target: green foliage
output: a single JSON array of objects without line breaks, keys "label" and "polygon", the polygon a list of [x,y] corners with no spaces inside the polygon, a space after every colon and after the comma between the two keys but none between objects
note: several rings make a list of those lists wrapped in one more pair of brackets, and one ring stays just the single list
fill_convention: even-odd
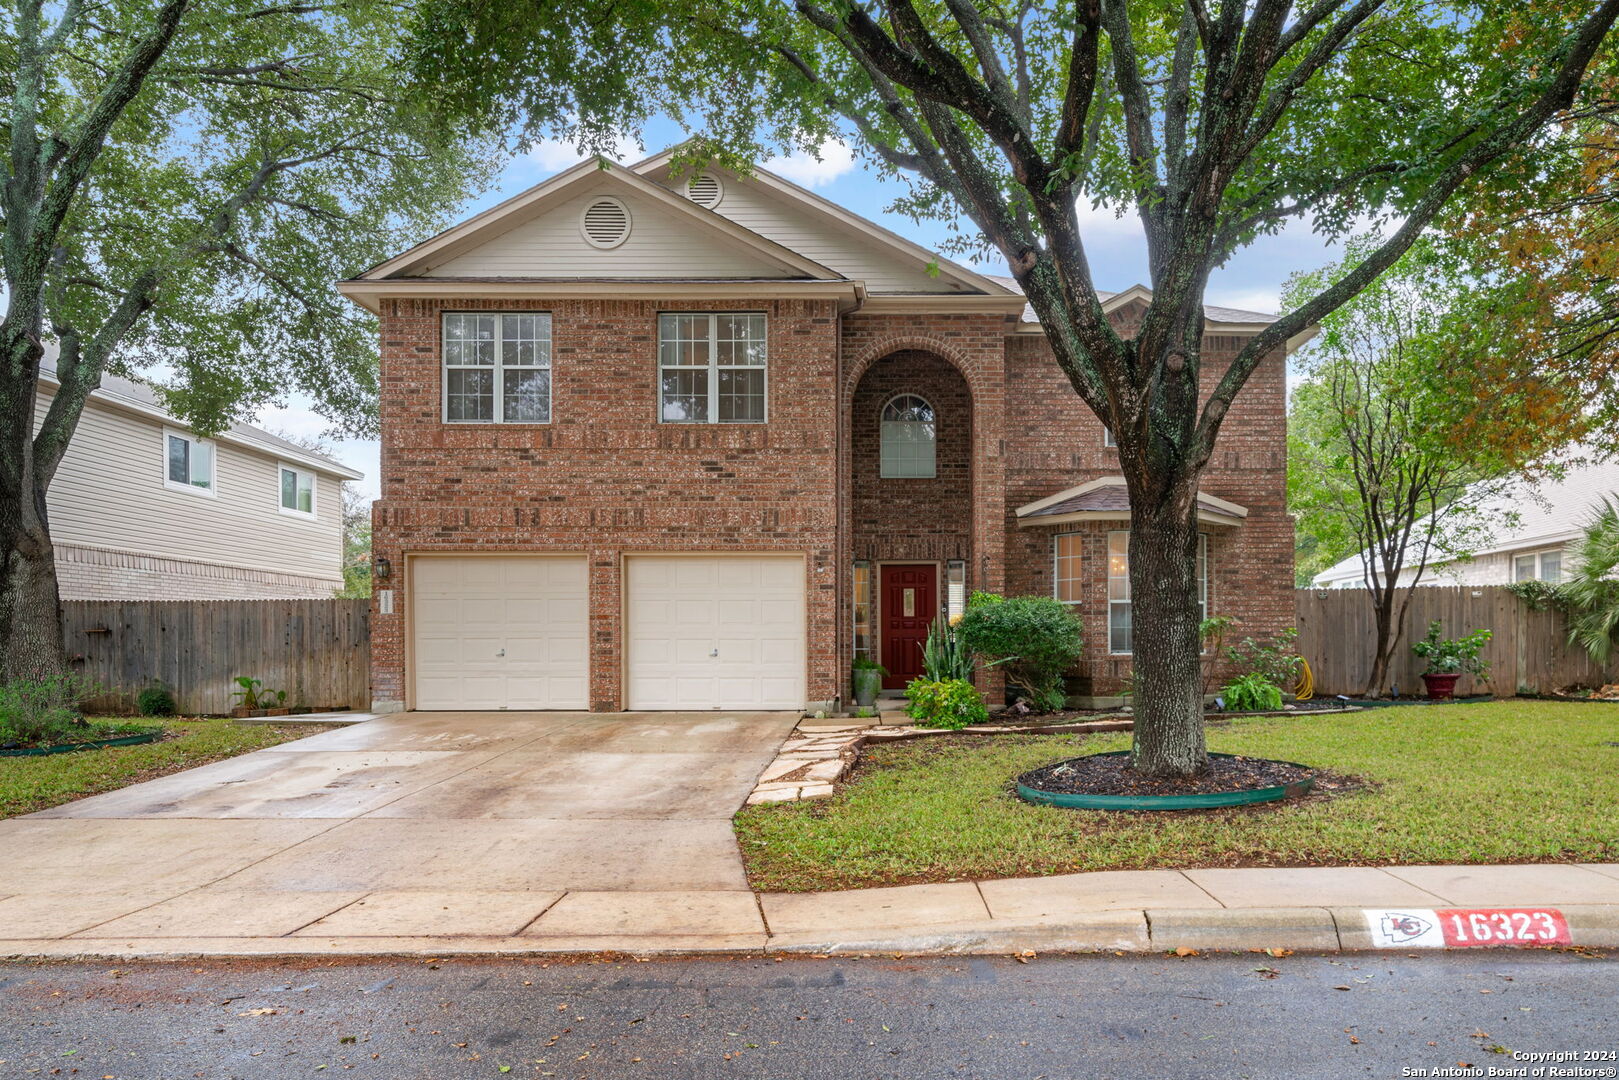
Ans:
[{"label": "green foliage", "polygon": [[1570,643],[1582,646],[1596,663],[1606,664],[1612,654],[1614,643],[1619,640],[1619,504],[1605,497],[1601,506],[1587,526],[1573,561],[1574,565],[1568,580],[1558,587],[1556,595],[1567,608]]},{"label": "green foliage", "polygon": [[1299,632],[1293,628],[1286,628],[1267,641],[1259,641],[1249,636],[1224,651],[1228,663],[1242,672],[1256,674],[1277,687],[1288,687],[1296,684],[1303,661],[1294,648]]},{"label": "green foliage", "polygon": [[95,691],[93,685],[78,675],[61,675],[35,680],[21,680],[0,684],[0,744],[8,748],[56,745],[85,739],[89,730],[78,705]]},{"label": "green foliage", "polygon": [[1442,638],[1442,622],[1434,619],[1430,624],[1426,637],[1412,646],[1412,652],[1427,662],[1427,674],[1465,673],[1482,676],[1488,673],[1490,665],[1479,655],[1494,635],[1488,629],[1477,629],[1458,639]]},{"label": "green foliage", "polygon": [[976,663],[975,655],[962,643],[959,633],[941,618],[935,620],[923,645],[923,662],[925,678],[932,681],[971,680]]},{"label": "green foliage", "polygon": [[1254,671],[1233,679],[1224,686],[1222,693],[1225,709],[1232,712],[1255,712],[1280,710],[1283,705],[1282,691],[1275,683],[1260,672]]},{"label": "green foliage", "polygon": [[1506,584],[1506,590],[1517,596],[1532,611],[1556,610],[1563,611],[1569,610],[1570,606],[1567,598],[1557,584],[1537,579],[1526,579]]},{"label": "green foliage", "polygon": [[239,676],[233,680],[241,689],[232,694],[238,701],[239,707],[251,710],[283,707],[288,694],[283,690],[272,690],[263,686],[262,681],[246,676]]},{"label": "green foliage", "polygon": [[362,497],[352,484],[345,483],[342,489],[343,515],[342,519],[343,535],[342,567],[344,584],[337,596],[347,598],[363,598],[372,596],[372,528],[369,502]]},{"label": "green foliage", "polygon": [[1032,707],[1049,712],[1061,708],[1064,702],[1063,677],[1083,653],[1082,621],[1073,608],[1050,596],[1003,597],[982,592],[974,593],[955,631],[963,646],[993,664],[1004,666],[1009,683],[1026,693]]},{"label": "green foliage", "polygon": [[919,678],[912,680],[905,691],[908,699],[907,713],[919,726],[955,730],[988,721],[988,712],[982,697],[971,683],[963,679],[935,680]]},{"label": "green foliage", "polygon": [[177,704],[171,692],[160,682],[154,680],[137,694],[137,711],[144,716],[168,717],[177,714]]},{"label": "green foliage", "polygon": [[875,670],[886,676],[888,670],[880,663],[869,656],[856,656],[852,662],[852,669],[856,671],[869,670]]}]

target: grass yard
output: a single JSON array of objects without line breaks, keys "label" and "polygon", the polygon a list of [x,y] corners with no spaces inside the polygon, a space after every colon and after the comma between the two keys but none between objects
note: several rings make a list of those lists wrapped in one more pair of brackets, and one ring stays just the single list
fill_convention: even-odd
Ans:
[{"label": "grass yard", "polygon": [[[330,725],[239,725],[227,719],[174,719],[142,718],[141,723],[162,725],[166,734],[158,742],[37,757],[0,757],[0,819],[38,811],[90,795],[101,793],[327,730]],[[120,718],[109,722],[128,722]]]},{"label": "grass yard", "polygon": [[1346,714],[1236,720],[1209,729],[1210,750],[1298,761],[1358,779],[1364,785],[1334,795],[1228,810],[1138,813],[1074,810],[1025,804],[1012,793],[1012,779],[1022,772],[1069,756],[1128,748],[1128,733],[1087,736],[939,736],[875,747],[865,755],[852,782],[828,800],[746,808],[735,821],[752,885],[761,890],[802,891],[1118,869],[1619,860],[1619,705],[1510,701],[1493,703],[1389,708]]}]

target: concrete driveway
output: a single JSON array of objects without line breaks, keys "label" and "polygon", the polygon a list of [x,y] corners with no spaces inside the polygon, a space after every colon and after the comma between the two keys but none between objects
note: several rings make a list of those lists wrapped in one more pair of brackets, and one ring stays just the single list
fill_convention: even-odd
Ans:
[{"label": "concrete driveway", "polygon": [[744,875],[730,820],[797,719],[794,714],[413,713],[379,718],[8,821],[1,821],[0,935],[15,942],[66,938],[90,951],[109,949],[257,952],[315,951],[344,939],[485,938],[490,945],[590,948],[594,939],[632,935],[720,948],[759,946],[765,929]]}]

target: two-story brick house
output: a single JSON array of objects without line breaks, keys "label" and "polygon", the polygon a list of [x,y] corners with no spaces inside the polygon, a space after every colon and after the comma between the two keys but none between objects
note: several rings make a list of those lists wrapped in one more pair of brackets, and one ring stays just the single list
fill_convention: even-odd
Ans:
[{"label": "two-story brick house", "polygon": [[[1015,284],[958,266],[793,184],[762,171],[745,178],[720,169],[673,175],[668,151],[627,168],[595,159],[576,166],[340,286],[381,318],[381,497],[374,510],[374,552],[392,571],[379,585],[373,624],[374,701],[382,709],[795,709],[845,696],[854,655],[880,658],[897,688],[920,668],[920,642],[932,618],[960,609],[971,590],[1052,593],[1078,606],[1087,624],[1087,653],[1073,685],[1077,693],[1113,692],[1130,668],[1130,616],[1123,541],[1129,513],[1107,433],[1071,390]],[[1232,411],[1204,486],[1206,604],[1259,635],[1292,622],[1292,530],[1284,509],[1284,362],[1282,349],[1264,363]],[[1211,307],[1206,346],[1213,368],[1272,317]],[[1144,289],[1105,298],[1122,324],[1140,312]]]}]

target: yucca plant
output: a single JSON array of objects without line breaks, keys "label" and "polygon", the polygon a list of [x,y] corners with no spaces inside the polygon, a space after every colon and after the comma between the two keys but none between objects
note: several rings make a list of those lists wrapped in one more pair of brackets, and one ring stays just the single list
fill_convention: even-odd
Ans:
[{"label": "yucca plant", "polygon": [[973,653],[963,645],[955,631],[942,618],[935,620],[923,645],[924,672],[928,680],[936,682],[955,680],[971,680],[976,663]]},{"label": "yucca plant", "polygon": [[1619,505],[1605,497],[1602,505],[1588,525],[1577,550],[1571,576],[1557,589],[1568,610],[1569,642],[1583,647],[1597,664],[1606,664],[1612,654],[1615,641],[1619,636],[1619,582],[1614,576],[1619,570]]}]

